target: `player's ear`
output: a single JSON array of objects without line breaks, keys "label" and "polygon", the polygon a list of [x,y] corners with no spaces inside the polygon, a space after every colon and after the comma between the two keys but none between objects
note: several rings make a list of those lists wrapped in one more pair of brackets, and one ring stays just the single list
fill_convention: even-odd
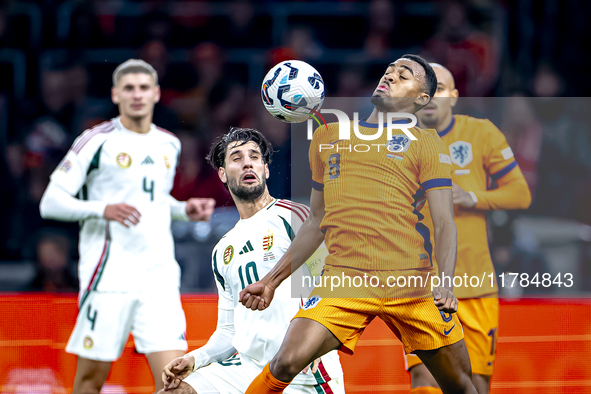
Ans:
[{"label": "player's ear", "polygon": [[117,87],[112,87],[111,90],[111,98],[113,103],[115,104],[119,104],[118,90]]},{"label": "player's ear", "polygon": [[265,163],[265,175],[266,179],[269,179],[269,173],[270,175],[268,164]]},{"label": "player's ear", "polygon": [[155,103],[158,103],[160,101],[161,93],[160,87],[161,86],[157,85],[155,87],[157,95],[156,96]]},{"label": "player's ear", "polygon": [[421,93],[419,97],[415,100],[415,104],[416,104],[421,107],[423,107],[427,105],[429,103],[430,97],[429,95],[425,93]]},{"label": "player's ear", "polygon": [[220,179],[223,183],[227,183],[227,178],[226,174],[225,169],[224,167],[220,167],[218,170],[218,175]]},{"label": "player's ear", "polygon": [[453,89],[450,94],[451,100],[451,106],[454,107],[455,107],[456,104],[459,96],[459,92],[457,89]]}]

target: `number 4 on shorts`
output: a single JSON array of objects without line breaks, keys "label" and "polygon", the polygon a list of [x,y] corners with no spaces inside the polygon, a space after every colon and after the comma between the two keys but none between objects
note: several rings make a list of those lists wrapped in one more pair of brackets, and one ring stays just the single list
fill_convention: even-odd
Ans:
[{"label": "number 4 on shorts", "polygon": [[91,304],[89,304],[88,307],[86,316],[87,318],[91,323],[91,331],[95,330],[94,329],[95,324],[97,316],[97,310],[94,310],[94,312],[91,317]]}]

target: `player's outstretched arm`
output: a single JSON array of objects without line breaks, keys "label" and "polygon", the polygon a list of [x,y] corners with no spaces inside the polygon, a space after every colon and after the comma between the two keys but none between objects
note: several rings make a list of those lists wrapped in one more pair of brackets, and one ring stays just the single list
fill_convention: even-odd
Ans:
[{"label": "player's outstretched arm", "polygon": [[288,277],[303,264],[318,248],[322,243],[324,239],[324,234],[319,228],[325,213],[324,196],[324,192],[313,189],[310,201],[311,211],[310,215],[304,223],[288,249],[284,255],[270,272],[259,281],[249,285],[241,291],[239,301],[246,307],[253,310],[263,310],[268,307],[273,298],[275,289]]},{"label": "player's outstretched arm", "polygon": [[209,221],[213,214],[216,203],[214,199],[210,198],[190,198],[186,203],[186,208],[185,208],[187,216],[193,221]]},{"label": "player's outstretched arm", "polygon": [[179,201],[169,195],[169,200],[171,211],[171,220],[194,221],[209,221],[213,213],[215,206],[215,200],[211,198],[191,198],[186,201]]},{"label": "player's outstretched arm", "polygon": [[[440,276],[444,274],[450,277],[454,276],[457,248],[457,230],[454,222],[453,211],[453,202],[452,191],[448,189],[441,189],[437,190],[430,190],[426,193],[434,226],[435,254],[437,258]],[[453,313],[457,311],[458,301],[453,292],[453,283],[445,282],[441,279],[442,286],[435,288],[433,292],[435,303],[439,310],[448,313]]]},{"label": "player's outstretched arm", "polygon": [[69,193],[60,185],[51,180],[40,202],[40,213],[42,218],[70,222],[83,220],[91,218],[102,218],[107,205],[105,202],[97,201],[83,201],[75,197]]}]

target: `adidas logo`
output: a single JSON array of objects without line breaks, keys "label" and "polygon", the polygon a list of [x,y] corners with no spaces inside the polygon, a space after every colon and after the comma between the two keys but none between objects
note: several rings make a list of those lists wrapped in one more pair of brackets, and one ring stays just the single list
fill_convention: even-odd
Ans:
[{"label": "adidas logo", "polygon": [[141,163],[141,165],[144,165],[155,164],[154,160],[148,155]]},{"label": "adidas logo", "polygon": [[254,249],[251,244],[250,239],[238,254],[241,255],[249,252],[254,250]]}]

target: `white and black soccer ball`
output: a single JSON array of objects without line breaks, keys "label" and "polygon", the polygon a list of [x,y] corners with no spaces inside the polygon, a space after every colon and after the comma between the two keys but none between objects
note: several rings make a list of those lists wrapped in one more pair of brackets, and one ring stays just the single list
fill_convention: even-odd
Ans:
[{"label": "white and black soccer ball", "polygon": [[262,100],[265,107],[275,118],[288,123],[299,123],[305,121],[313,114],[313,110],[318,111],[323,103],[325,95],[325,88],[323,80],[317,70],[305,62],[296,60],[288,60],[280,63],[273,67],[264,78],[261,89]]}]

